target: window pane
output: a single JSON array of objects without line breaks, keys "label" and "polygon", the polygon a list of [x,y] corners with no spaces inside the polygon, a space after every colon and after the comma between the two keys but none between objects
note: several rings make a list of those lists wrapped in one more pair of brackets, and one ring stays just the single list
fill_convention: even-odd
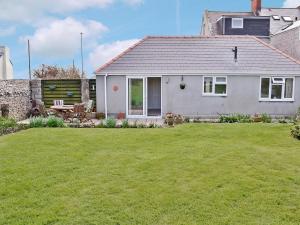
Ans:
[{"label": "window pane", "polygon": [[211,77],[205,77],[204,80],[204,93],[212,93],[213,82],[213,78]]},{"label": "window pane", "polygon": [[261,98],[269,98],[269,91],[270,79],[268,78],[262,78],[261,83]]},{"label": "window pane", "polygon": [[274,78],[273,76],[272,81],[272,83],[277,84],[283,84],[284,80],[283,78]]},{"label": "window pane", "polygon": [[232,18],[232,28],[243,28],[243,18]]},{"label": "window pane", "polygon": [[226,94],[226,84],[216,84],[215,87],[215,94]]},{"label": "window pane", "polygon": [[274,99],[282,99],[282,87],[284,86],[280,85],[272,85],[272,91],[271,98]]},{"label": "window pane", "polygon": [[226,77],[216,77],[216,82],[221,83],[226,83]]},{"label": "window pane", "polygon": [[287,78],[285,84],[285,96],[283,97],[288,98],[292,98],[293,96],[293,79],[291,78]]},{"label": "window pane", "polygon": [[128,111],[129,115],[143,115],[143,92],[143,79],[138,79],[132,78],[134,79],[129,79],[129,93],[128,91],[129,97],[128,95],[129,101],[129,107]]}]

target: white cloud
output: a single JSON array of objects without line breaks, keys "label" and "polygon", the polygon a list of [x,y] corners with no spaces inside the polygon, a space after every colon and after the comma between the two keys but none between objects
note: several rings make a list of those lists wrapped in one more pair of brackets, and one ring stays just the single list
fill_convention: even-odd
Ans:
[{"label": "white cloud", "polygon": [[300,0],[285,0],[283,6],[283,7],[288,8],[294,8],[300,6]]},{"label": "white cloud", "polygon": [[0,37],[4,37],[9,36],[15,34],[16,30],[17,29],[13,26],[9,27],[7,27],[1,28],[0,26]]},{"label": "white cloud", "polygon": [[94,69],[96,69],[103,65],[124,51],[128,48],[132,46],[140,40],[138,39],[129,39],[131,40],[117,41],[112,43],[99,45],[90,53],[89,57],[89,61]]},{"label": "white cloud", "polygon": [[[30,23],[35,22],[40,19],[44,17],[50,17],[55,14],[66,15],[66,13],[74,12],[84,10],[90,8],[104,8],[114,3],[121,1],[121,0],[0,0],[1,10],[0,16],[0,20]],[[139,4],[143,2],[143,0],[122,0],[124,3],[131,5],[135,5]]]},{"label": "white cloud", "polygon": [[103,25],[103,24],[92,20],[78,21],[70,17],[63,20],[55,20],[45,26],[39,27],[32,36],[21,37],[21,41],[25,41],[30,38],[31,44],[32,53],[40,56],[61,58],[66,57],[73,57],[80,49],[80,33],[83,32],[84,34],[84,39],[85,49],[91,48],[97,45],[97,42],[101,35],[109,29]]}]

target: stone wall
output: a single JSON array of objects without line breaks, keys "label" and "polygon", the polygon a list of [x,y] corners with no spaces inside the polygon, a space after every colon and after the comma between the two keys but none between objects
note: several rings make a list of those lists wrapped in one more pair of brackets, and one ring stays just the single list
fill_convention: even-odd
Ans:
[{"label": "stone wall", "polygon": [[[31,107],[30,96],[30,84],[29,80],[0,80],[0,106],[7,105],[8,107],[9,113],[9,117],[16,118],[14,119],[19,120],[26,119],[26,116],[29,111]],[[1,113],[2,116],[2,110],[0,113]]]},{"label": "stone wall", "polygon": [[90,98],[89,93],[89,80],[87,79],[82,79],[81,82],[81,99],[83,103],[87,103],[88,102]]},{"label": "stone wall", "polygon": [[33,80],[29,83],[31,83],[31,87],[32,99],[39,101],[37,102],[42,102],[42,85],[41,80]]},{"label": "stone wall", "polygon": [[[6,110],[1,108],[8,108],[9,112],[8,116],[16,119],[17,120],[21,120],[26,119],[26,117],[31,108],[31,99],[36,100],[39,102],[43,102],[42,89],[42,84],[41,80],[0,80],[0,116],[2,116],[2,110],[4,114]],[[89,80],[84,78],[81,82],[81,98],[82,102],[87,102],[89,99]]]}]

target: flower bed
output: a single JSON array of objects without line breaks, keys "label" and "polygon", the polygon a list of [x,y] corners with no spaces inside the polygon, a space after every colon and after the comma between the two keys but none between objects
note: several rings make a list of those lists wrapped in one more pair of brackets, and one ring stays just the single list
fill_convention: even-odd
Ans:
[{"label": "flower bed", "polygon": [[0,136],[1,136],[17,132],[28,128],[29,127],[25,125],[17,124],[17,122],[15,120],[10,118],[0,117]]}]

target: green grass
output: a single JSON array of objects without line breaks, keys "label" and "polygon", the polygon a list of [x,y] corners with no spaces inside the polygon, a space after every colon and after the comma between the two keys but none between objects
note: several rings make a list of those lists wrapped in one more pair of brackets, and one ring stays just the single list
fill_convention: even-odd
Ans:
[{"label": "green grass", "polygon": [[126,224],[151,224],[155,225],[166,224],[245,225],[291,225],[300,224],[300,142],[290,136],[290,126],[269,124],[202,124],[200,125],[185,125],[174,128],[158,129],[32,129],[0,138],[0,224],[27,224],[53,224],[76,225],[103,224],[107,225]]}]

